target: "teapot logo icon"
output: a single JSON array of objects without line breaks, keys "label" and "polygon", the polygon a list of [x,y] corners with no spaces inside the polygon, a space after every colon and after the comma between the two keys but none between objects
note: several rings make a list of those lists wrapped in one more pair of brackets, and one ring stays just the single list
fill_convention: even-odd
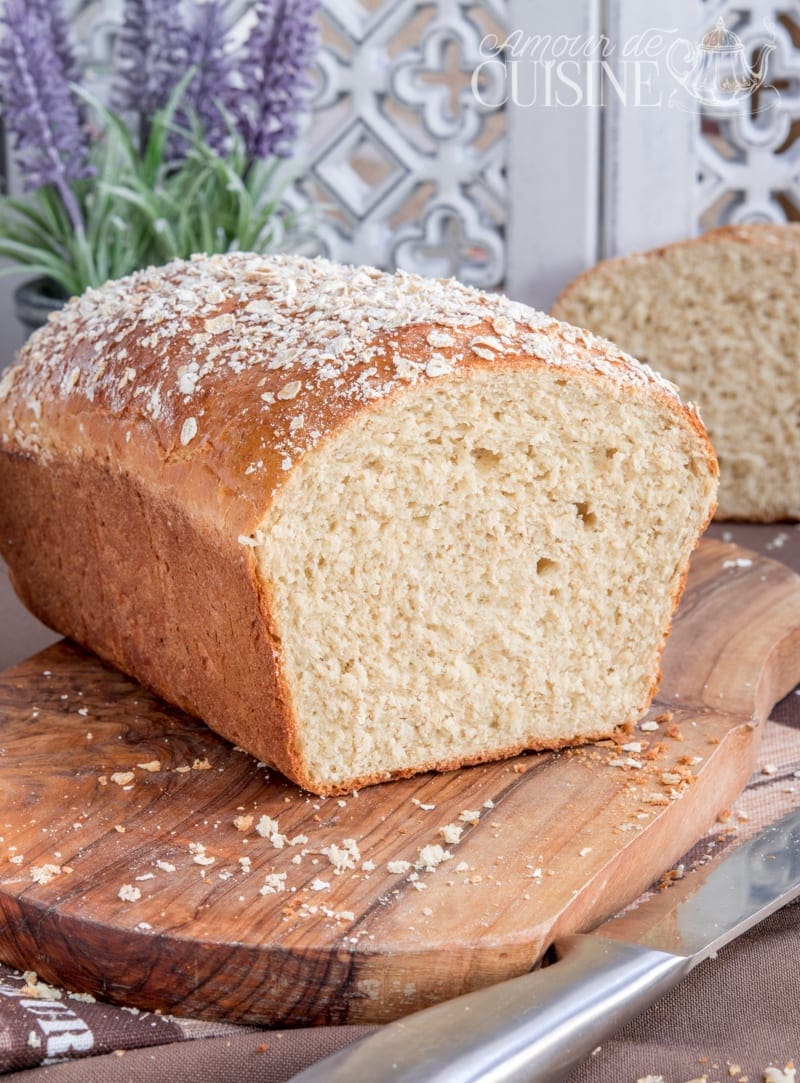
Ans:
[{"label": "teapot logo icon", "polygon": [[769,57],[775,48],[774,43],[768,43],[761,49],[757,68],[750,65],[744,44],[739,36],[725,25],[721,17],[714,28],[705,34],[698,47],[685,39],[674,41],[666,55],[666,63],[671,75],[693,99],[708,111],[722,113],[739,111],[757,90],[765,86]]}]

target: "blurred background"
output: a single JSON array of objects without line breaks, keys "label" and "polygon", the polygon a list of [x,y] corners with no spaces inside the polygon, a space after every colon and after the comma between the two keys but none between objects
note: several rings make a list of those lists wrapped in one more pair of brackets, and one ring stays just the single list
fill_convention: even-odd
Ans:
[{"label": "blurred background", "polygon": [[[314,229],[316,249],[337,259],[450,276],[547,308],[572,275],[602,258],[689,236],[720,223],[800,218],[800,4],[703,0],[483,0],[323,0],[316,13],[320,47],[312,64],[308,108],[292,155],[288,205],[320,211]],[[108,85],[123,14],[121,0],[64,0],[63,7],[86,84],[102,97]],[[8,363],[26,334],[14,313],[13,290],[25,277],[24,272],[0,281],[0,364]],[[257,6],[244,0],[225,4],[232,46],[247,40]],[[726,63],[734,80],[748,72],[753,81],[745,101],[720,103],[707,90],[724,84]],[[5,186],[13,195],[22,187],[8,151],[3,166]]]}]

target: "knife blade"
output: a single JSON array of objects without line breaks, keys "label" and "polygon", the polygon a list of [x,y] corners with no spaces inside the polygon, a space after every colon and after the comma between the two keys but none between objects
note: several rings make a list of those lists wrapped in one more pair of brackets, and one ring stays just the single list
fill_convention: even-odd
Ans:
[{"label": "knife blade", "polygon": [[588,933],[567,936],[554,942],[555,963],[527,974],[414,1013],[345,1048],[294,1077],[296,1083],[556,1083],[606,1038],[666,993],[700,962],[800,894],[800,812],[799,808],[717,860]]}]

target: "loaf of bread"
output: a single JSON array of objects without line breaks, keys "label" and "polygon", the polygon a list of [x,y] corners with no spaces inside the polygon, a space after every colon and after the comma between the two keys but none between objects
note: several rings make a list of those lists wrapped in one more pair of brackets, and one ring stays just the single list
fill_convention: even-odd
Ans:
[{"label": "loaf of bread", "polygon": [[682,394],[698,403],[720,461],[719,519],[765,521],[800,518],[800,324],[796,315],[800,290],[800,225],[761,225],[718,228],[699,238],[641,254],[605,261],[577,278],[559,297],[552,314],[608,337],[676,383]]},{"label": "loaf of bread", "polygon": [[704,428],[670,385],[607,343],[520,305],[457,284],[288,256],[231,255],[199,258],[137,273],[74,299],[31,339],[0,385],[0,536],[16,589],[34,613],[313,792],[334,793],[432,768],[439,769],[601,737],[645,712],[657,683],[660,657],[691,552],[715,505],[716,465]]}]

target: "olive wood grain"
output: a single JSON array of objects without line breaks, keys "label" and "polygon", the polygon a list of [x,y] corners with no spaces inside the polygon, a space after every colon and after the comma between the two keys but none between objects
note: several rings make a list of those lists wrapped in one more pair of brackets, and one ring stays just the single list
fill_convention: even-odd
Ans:
[{"label": "olive wood grain", "polygon": [[[741,791],[754,766],[764,721],[773,703],[800,680],[800,579],[785,566],[708,538],[695,553],[687,588],[664,659],[662,688],[648,718],[661,718],[657,731],[621,733],[619,739],[557,754],[543,754],[376,786],[344,799],[311,797],[66,640],[0,676],[0,959],[107,1000],[194,1016],[279,1026],[383,1021],[531,969],[555,937],[590,928],[631,901],[679,858]],[[452,854],[431,871],[413,869],[421,849],[433,842]],[[283,847],[254,830],[262,815],[278,819]],[[268,874],[285,874],[282,891],[260,894]],[[454,822],[464,829],[458,842],[444,843],[439,829]],[[466,809],[481,812],[477,825],[458,819]],[[346,839],[355,839],[360,857],[345,857]],[[134,902],[119,897],[124,884],[141,894]],[[248,831],[233,824],[242,816],[255,818]],[[397,860],[413,863],[406,872],[386,867]],[[354,865],[337,873],[331,859]]]}]

